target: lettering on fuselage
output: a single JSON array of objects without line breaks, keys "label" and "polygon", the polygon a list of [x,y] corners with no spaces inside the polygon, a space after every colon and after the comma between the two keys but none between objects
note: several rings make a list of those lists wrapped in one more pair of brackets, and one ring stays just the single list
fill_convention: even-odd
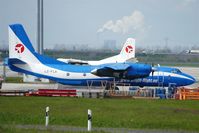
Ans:
[{"label": "lettering on fuselage", "polygon": [[47,74],[53,73],[57,73],[57,71],[52,69],[48,69],[43,71],[45,72],[43,73],[49,73]]},{"label": "lettering on fuselage", "polygon": [[154,79],[142,78],[138,78],[140,79],[135,79],[131,80],[127,79],[121,79],[120,82],[129,83],[133,82],[134,83],[158,83],[158,79]]}]

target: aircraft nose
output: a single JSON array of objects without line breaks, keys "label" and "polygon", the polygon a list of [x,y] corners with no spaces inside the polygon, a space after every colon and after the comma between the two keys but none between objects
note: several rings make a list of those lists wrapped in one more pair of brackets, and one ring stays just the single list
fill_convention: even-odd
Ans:
[{"label": "aircraft nose", "polygon": [[186,74],[185,73],[186,78],[187,76],[186,85],[190,85],[196,82],[196,80],[193,76]]},{"label": "aircraft nose", "polygon": [[196,81],[196,79],[195,78],[191,76],[192,82],[191,80],[192,83],[191,84],[195,83]]}]

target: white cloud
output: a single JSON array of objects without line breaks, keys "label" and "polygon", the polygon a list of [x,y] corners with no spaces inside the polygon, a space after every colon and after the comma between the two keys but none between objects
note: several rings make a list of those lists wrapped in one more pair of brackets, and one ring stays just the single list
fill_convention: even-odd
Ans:
[{"label": "white cloud", "polygon": [[97,31],[98,33],[103,32],[109,30],[107,31],[111,31],[117,33],[121,33],[125,34],[133,31],[136,32],[142,32],[146,30],[147,28],[144,21],[144,16],[140,11],[136,10],[129,16],[125,16],[120,19],[119,19],[115,21],[111,20],[108,21]]}]

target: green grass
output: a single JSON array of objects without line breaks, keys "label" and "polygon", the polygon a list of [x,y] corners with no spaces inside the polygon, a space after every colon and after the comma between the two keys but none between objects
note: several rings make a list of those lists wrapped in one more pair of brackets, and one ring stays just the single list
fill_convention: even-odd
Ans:
[{"label": "green grass", "polygon": [[50,125],[63,125],[74,126],[87,127],[87,109],[91,109],[93,113],[93,127],[106,127],[121,128],[144,129],[163,129],[178,130],[199,131],[199,101],[187,101],[165,100],[144,100],[122,99],[90,99],[76,98],[54,97],[0,97],[0,125],[9,125],[26,124],[44,125],[45,111],[45,107],[48,106],[50,107]]}]

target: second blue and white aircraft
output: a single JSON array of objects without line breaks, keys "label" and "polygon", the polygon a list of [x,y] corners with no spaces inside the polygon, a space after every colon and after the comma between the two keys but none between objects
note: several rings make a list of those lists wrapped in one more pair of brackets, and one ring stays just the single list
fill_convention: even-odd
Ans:
[{"label": "second blue and white aircraft", "polygon": [[20,24],[9,25],[9,54],[8,65],[11,70],[22,73],[33,75],[38,77],[50,79],[62,84],[84,86],[88,85],[88,81],[93,81],[92,85],[97,85],[95,86],[102,84],[98,81],[111,81],[115,80],[116,82],[129,84],[132,86],[159,86],[160,84],[163,86],[168,86],[173,83],[176,86],[184,86],[192,84],[195,82],[195,79],[191,76],[182,72],[178,69],[174,68],[157,66],[158,67],[153,67],[149,64],[135,63],[109,63],[98,65],[76,65],[65,63],[61,61],[42,55],[38,54],[34,49],[22,25]]}]

